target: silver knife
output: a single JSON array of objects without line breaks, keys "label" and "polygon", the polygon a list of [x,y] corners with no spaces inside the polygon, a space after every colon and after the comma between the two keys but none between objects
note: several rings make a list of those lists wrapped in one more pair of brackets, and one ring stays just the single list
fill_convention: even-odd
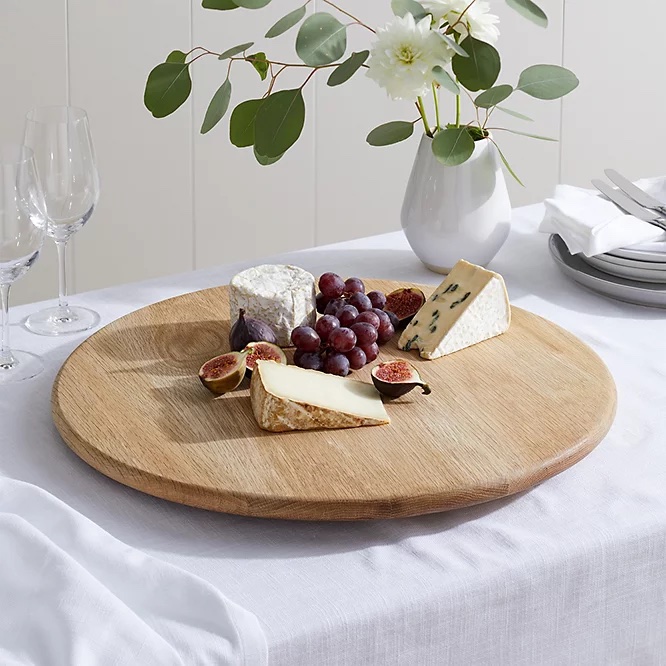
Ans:
[{"label": "silver knife", "polygon": [[666,205],[662,202],[647,193],[638,187],[628,179],[613,169],[606,169],[605,173],[607,177],[625,193],[636,202],[643,206],[657,211],[663,215],[666,215]]},{"label": "silver knife", "polygon": [[666,231],[666,219],[655,212],[647,210],[638,204],[621,191],[614,188],[607,183],[598,179],[593,179],[591,182],[596,188],[622,210],[637,218],[650,223]]}]

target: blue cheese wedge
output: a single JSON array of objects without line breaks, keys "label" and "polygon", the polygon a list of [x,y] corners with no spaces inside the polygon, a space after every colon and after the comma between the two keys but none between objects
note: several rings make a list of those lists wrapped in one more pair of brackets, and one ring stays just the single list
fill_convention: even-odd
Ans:
[{"label": "blue cheese wedge", "polygon": [[503,278],[498,274],[462,260],[453,267],[447,277],[426,302],[403,332],[399,340],[399,348],[405,350],[418,350],[423,358],[432,360],[497,336],[507,331],[511,320],[511,309]]},{"label": "blue cheese wedge", "polygon": [[238,315],[239,309],[244,309],[249,317],[260,319],[271,326],[276,335],[278,344],[282,347],[290,346],[291,331],[298,326],[314,326],[316,320],[315,279],[312,274],[298,267],[290,265],[260,265],[243,271],[234,276],[229,285],[230,313],[233,321]]},{"label": "blue cheese wedge", "polygon": [[345,428],[389,424],[389,419],[379,393],[372,384],[304,369],[294,366],[287,366],[270,361],[259,360],[252,374],[250,393],[253,413],[258,424],[262,429],[277,432],[300,430]]}]

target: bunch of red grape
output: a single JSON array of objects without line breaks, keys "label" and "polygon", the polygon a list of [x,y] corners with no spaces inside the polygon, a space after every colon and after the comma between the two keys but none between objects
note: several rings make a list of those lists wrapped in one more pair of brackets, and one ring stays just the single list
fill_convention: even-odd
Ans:
[{"label": "bunch of red grape", "polygon": [[319,279],[320,292],[317,296],[317,310],[322,316],[317,321],[314,328],[307,326],[298,327],[292,331],[291,340],[296,349],[294,363],[301,368],[323,371],[330,374],[345,376],[352,370],[357,370],[378,357],[379,346],[386,343],[394,336],[398,321],[394,314],[383,310],[386,303],[385,295],[378,291],[365,292],[365,285],[359,278],[351,277],[345,280],[335,273],[326,272]]}]

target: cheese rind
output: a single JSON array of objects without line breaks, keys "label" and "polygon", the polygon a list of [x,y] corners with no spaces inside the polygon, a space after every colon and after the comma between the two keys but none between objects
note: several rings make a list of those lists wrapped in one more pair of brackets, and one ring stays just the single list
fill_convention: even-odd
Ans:
[{"label": "cheese rind", "polygon": [[444,281],[422,307],[399,338],[399,347],[405,350],[418,349],[423,358],[431,360],[447,355],[504,333],[509,327],[511,319],[511,309],[503,278],[498,274],[461,260],[454,267]]},{"label": "cheese rind", "polygon": [[243,271],[232,278],[229,286],[230,316],[234,322],[241,308],[246,311],[247,316],[259,319],[270,325],[276,335],[278,345],[283,347],[290,346],[291,331],[298,326],[313,326],[316,320],[315,279],[313,275],[299,267],[288,265],[260,265]]},{"label": "cheese rind", "polygon": [[386,424],[390,422],[379,393],[371,384],[325,374],[320,372],[259,360],[252,374],[250,393],[253,412],[258,425],[263,429],[275,432],[298,430],[345,428]]}]

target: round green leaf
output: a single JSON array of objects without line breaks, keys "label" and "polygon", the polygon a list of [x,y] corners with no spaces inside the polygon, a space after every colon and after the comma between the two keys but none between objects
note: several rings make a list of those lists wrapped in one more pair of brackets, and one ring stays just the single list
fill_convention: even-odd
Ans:
[{"label": "round green leaf", "polygon": [[329,13],[323,12],[318,12],[307,18],[300,28],[296,40],[296,52],[304,63],[313,67],[330,64],[334,62],[343,56],[347,45],[347,39],[346,26]]},{"label": "round green leaf", "polygon": [[369,51],[365,50],[360,52],[354,53],[346,60],[333,70],[327,81],[327,85],[332,87],[340,85],[349,80],[362,66],[366,61],[369,56]]},{"label": "round green leaf", "polygon": [[187,63],[167,62],[157,65],[150,73],[147,80],[144,96],[144,103],[147,109],[157,118],[165,117],[176,111],[188,98],[192,88],[192,84]]},{"label": "round green leaf", "polygon": [[401,17],[408,13],[412,14],[415,20],[418,21],[428,15],[428,12],[415,0],[391,0],[391,7],[394,14]]},{"label": "round green leaf", "polygon": [[274,38],[286,32],[302,20],[306,13],[306,5],[304,5],[286,15],[276,22],[267,32],[265,36],[267,38]]},{"label": "round green leaf", "polygon": [[446,166],[457,166],[468,160],[474,152],[475,142],[465,127],[445,129],[437,133],[432,142],[432,150],[437,160]]},{"label": "round green leaf", "polygon": [[232,0],[202,0],[202,7],[207,9],[222,10],[230,10],[237,9],[238,5]]},{"label": "round green leaf", "polygon": [[538,99],[547,100],[557,99],[566,95],[575,89],[579,83],[578,78],[568,69],[555,65],[542,64],[529,67],[522,72],[516,89]]},{"label": "round green leaf", "polygon": [[301,89],[279,91],[272,94],[264,101],[257,114],[255,125],[255,146],[258,153],[263,156],[270,158],[274,158],[286,152],[299,138],[303,129],[305,120],[305,105]]},{"label": "round green leaf", "polygon": [[507,4],[525,17],[541,27],[547,27],[548,23],[548,18],[544,11],[531,0],[507,0]]},{"label": "round green leaf", "polygon": [[177,63],[184,64],[186,59],[187,54],[179,50],[175,50],[170,53],[167,58],[165,62],[172,63]]},{"label": "round green leaf", "polygon": [[463,57],[469,57],[469,55],[454,39],[447,35],[440,32],[434,33],[443,40],[449,48],[450,48],[457,54]]},{"label": "round green leaf", "polygon": [[227,111],[230,103],[232,88],[231,83],[228,78],[220,87],[213,96],[206,112],[204,120],[201,129],[201,134],[205,134],[215,127],[216,124],[220,121]]},{"label": "round green leaf", "polygon": [[223,52],[218,56],[218,59],[221,60],[227,59],[242,53],[254,45],[254,42],[248,42],[230,48]]},{"label": "round green leaf", "polygon": [[384,146],[394,144],[410,138],[414,131],[414,127],[413,123],[405,121],[393,121],[377,127],[370,132],[367,137],[367,143],[373,146]]},{"label": "round green leaf", "polygon": [[254,68],[259,74],[262,81],[266,79],[268,74],[269,68],[269,62],[264,52],[259,52],[247,56],[246,60],[251,63]]},{"label": "round green leaf", "polygon": [[268,166],[273,164],[280,160],[283,157],[284,153],[276,157],[271,158],[260,155],[254,147],[254,155],[258,163],[263,166]]},{"label": "round green leaf", "polygon": [[438,65],[432,69],[432,73],[436,82],[445,89],[457,95],[461,92],[458,85],[448,72]]},{"label": "round green leaf", "polygon": [[240,7],[251,9],[259,9],[264,7],[269,4],[272,0],[232,0]]},{"label": "round green leaf", "polygon": [[230,140],[232,144],[239,148],[253,146],[255,139],[255,123],[258,111],[265,101],[264,99],[253,99],[240,103],[233,111],[230,120]]},{"label": "round green leaf", "polygon": [[452,60],[452,68],[460,83],[469,91],[487,90],[493,86],[499,75],[501,67],[501,61],[499,53],[492,45],[469,36],[462,41],[461,46],[470,57],[463,57],[457,53]]},{"label": "round green leaf", "polygon": [[506,84],[493,87],[485,91],[476,97],[474,103],[477,107],[488,108],[495,106],[508,98],[513,92],[513,87]]}]

